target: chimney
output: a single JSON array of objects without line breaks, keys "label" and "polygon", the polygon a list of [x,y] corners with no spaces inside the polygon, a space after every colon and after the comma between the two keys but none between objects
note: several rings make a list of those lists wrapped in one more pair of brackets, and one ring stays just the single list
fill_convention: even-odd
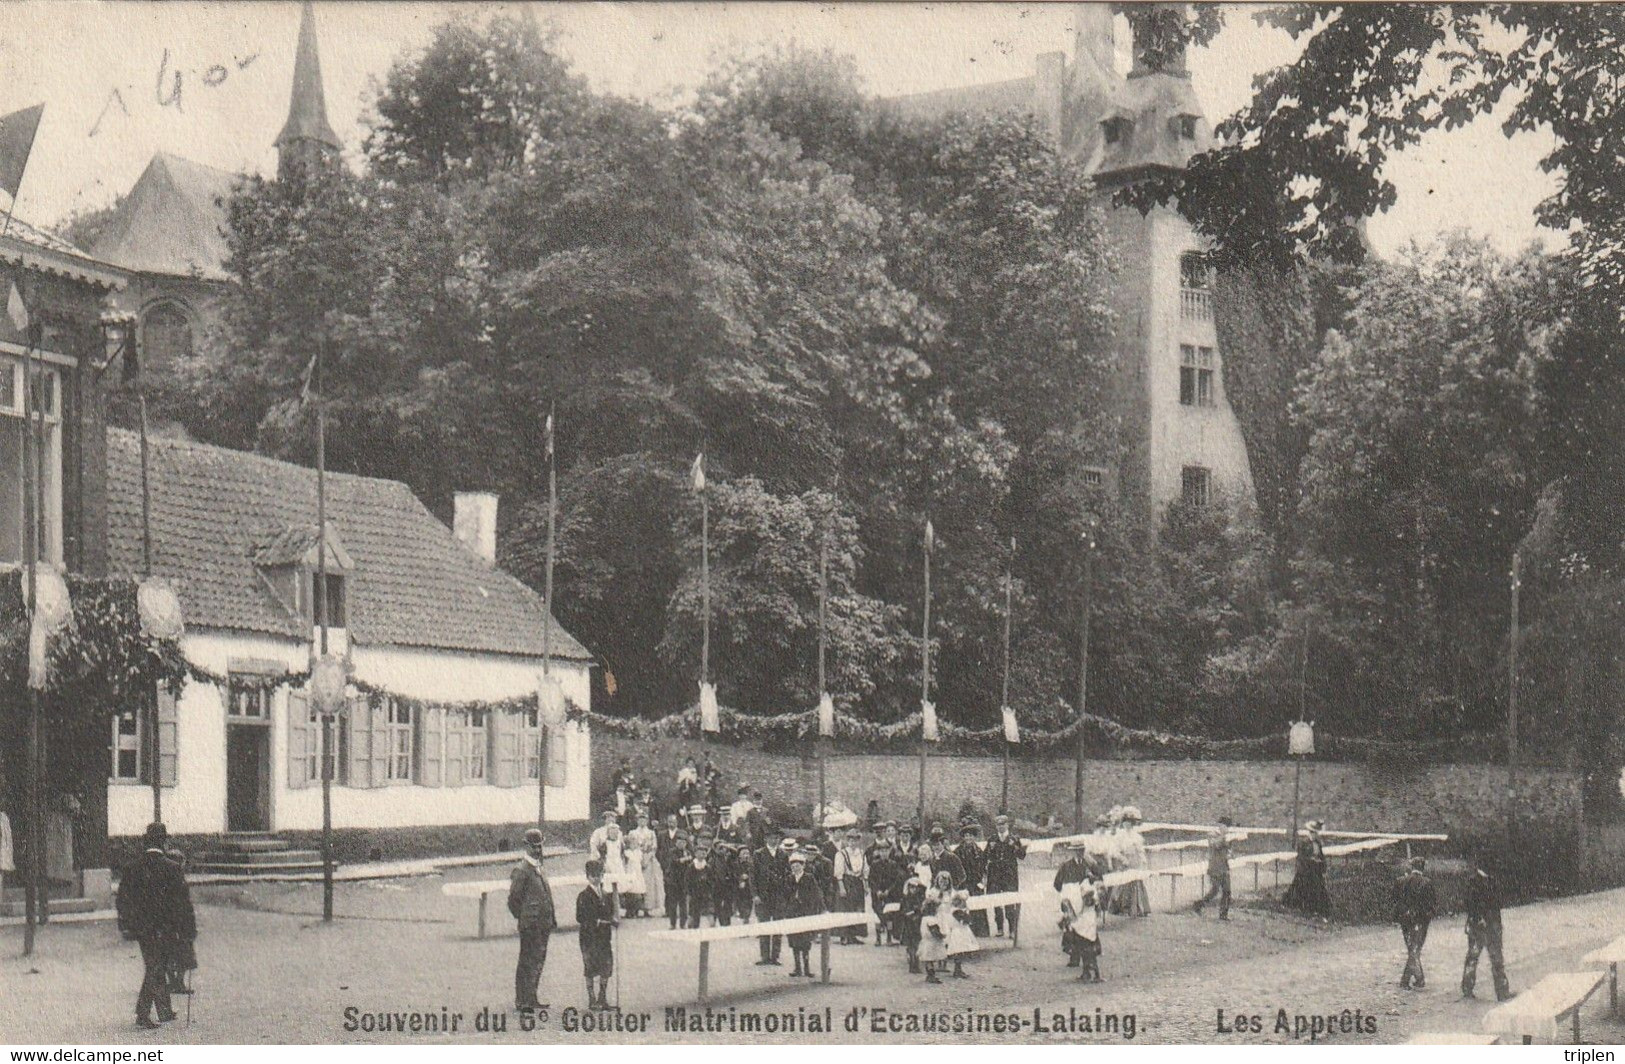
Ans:
[{"label": "chimney", "polygon": [[498,507],[498,495],[490,492],[456,492],[454,498],[454,535],[466,547],[488,563],[496,565],[496,523]]}]

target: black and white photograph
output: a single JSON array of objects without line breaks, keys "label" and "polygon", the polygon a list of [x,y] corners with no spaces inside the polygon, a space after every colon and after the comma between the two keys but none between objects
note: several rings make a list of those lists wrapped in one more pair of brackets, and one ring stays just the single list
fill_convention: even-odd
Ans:
[{"label": "black and white photograph", "polygon": [[0,0],[0,1041],[14,1061],[201,1062],[196,1046],[343,1046],[371,1054],[524,1047],[1149,1046],[1558,1046],[1565,1060],[1603,1063],[1625,1039],[1617,973],[1625,948],[1625,6],[1606,3],[449,2]]}]

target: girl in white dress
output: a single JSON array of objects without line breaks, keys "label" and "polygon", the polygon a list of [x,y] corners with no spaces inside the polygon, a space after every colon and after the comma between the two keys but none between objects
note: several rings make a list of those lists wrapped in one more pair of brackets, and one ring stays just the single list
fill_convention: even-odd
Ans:
[{"label": "girl in white dress", "polygon": [[628,834],[628,862],[630,863],[633,846],[641,858],[641,872],[646,888],[642,901],[642,915],[649,916],[664,905],[663,872],[657,859],[658,839],[649,822],[650,818],[647,811],[640,811],[637,817],[637,827]]}]

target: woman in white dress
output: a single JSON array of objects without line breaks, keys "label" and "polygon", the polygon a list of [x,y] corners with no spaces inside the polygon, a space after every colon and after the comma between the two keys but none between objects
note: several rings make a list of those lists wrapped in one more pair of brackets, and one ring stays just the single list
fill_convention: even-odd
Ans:
[{"label": "woman in white dress", "polygon": [[601,828],[603,835],[598,843],[595,855],[603,864],[603,881],[606,889],[618,892],[623,904],[627,896],[629,881],[626,873],[625,838],[617,824],[611,821]]},{"label": "woman in white dress", "polygon": [[647,811],[640,811],[637,817],[637,827],[628,834],[628,863],[634,848],[641,858],[641,871],[646,889],[642,901],[642,915],[648,916],[661,909],[664,902],[663,871],[657,859],[658,839],[649,822],[650,818]]},{"label": "woman in white dress", "polygon": [[[921,910],[921,928],[918,959],[923,965],[926,983],[940,983],[937,973],[938,966],[948,961],[948,934],[952,918],[949,900],[952,894],[952,874],[946,871],[938,874],[934,884],[926,893]],[[929,876],[929,866],[925,865],[924,870]]]},{"label": "woman in white dress", "polygon": [[[1144,838],[1140,830],[1142,820],[1140,812],[1136,806],[1126,806],[1123,811],[1122,827],[1117,846],[1123,868],[1132,871],[1143,871],[1149,868],[1149,858]],[[1122,902],[1122,911],[1131,916],[1148,916],[1150,912],[1148,890],[1145,881],[1141,879],[1119,887],[1119,896]]]}]

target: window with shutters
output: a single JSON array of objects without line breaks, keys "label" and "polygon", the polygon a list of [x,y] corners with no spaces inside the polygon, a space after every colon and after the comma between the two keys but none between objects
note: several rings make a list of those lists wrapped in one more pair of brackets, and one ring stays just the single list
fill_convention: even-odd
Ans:
[{"label": "window with shutters", "polygon": [[1185,466],[1182,470],[1182,500],[1187,506],[1202,507],[1209,505],[1211,498],[1211,471],[1205,467],[1195,466]]},{"label": "window with shutters", "polygon": [[[408,783],[412,781],[413,755],[414,745],[413,712],[411,704],[394,699],[388,699],[386,706],[384,749],[387,753],[386,762],[386,778],[389,782]],[[374,735],[374,742],[378,743],[379,737]]]},{"label": "window with shutters", "polygon": [[127,707],[115,715],[111,722],[112,733],[111,756],[111,779],[116,781],[139,782],[142,778],[142,741],[144,737],[140,710]]},{"label": "window with shutters", "polygon": [[264,721],[270,719],[270,703],[272,688],[260,686],[242,686],[230,685],[227,708],[228,716],[248,720]]},{"label": "window with shutters", "polygon": [[464,712],[467,718],[465,726],[467,738],[467,762],[466,777],[469,782],[485,783],[487,776],[486,771],[489,739],[488,719],[489,711],[482,709],[471,709]]}]

